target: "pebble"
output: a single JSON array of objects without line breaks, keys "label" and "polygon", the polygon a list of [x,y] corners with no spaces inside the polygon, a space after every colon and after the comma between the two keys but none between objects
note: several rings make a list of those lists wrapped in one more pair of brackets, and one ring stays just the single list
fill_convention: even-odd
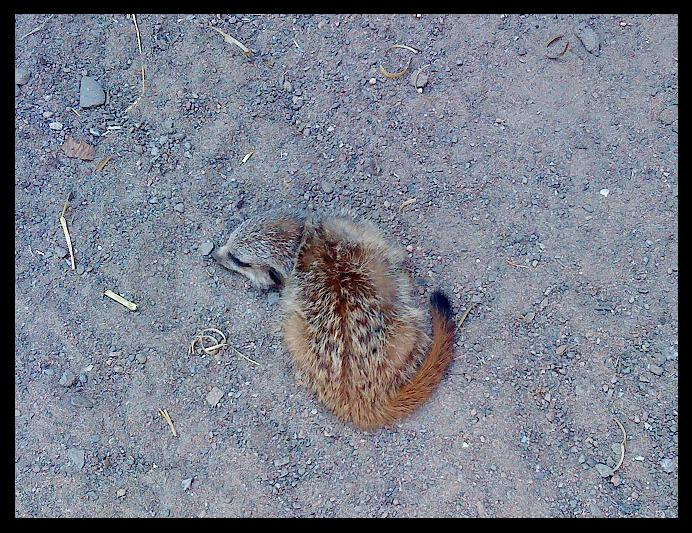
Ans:
[{"label": "pebble", "polygon": [[84,450],[79,449],[75,448],[70,448],[67,452],[68,459],[73,466],[78,470],[82,469],[85,463],[85,454]]},{"label": "pebble", "polygon": [[602,477],[608,477],[613,475],[614,473],[612,469],[606,465],[601,463],[595,464],[595,468]]},{"label": "pebble", "polygon": [[621,483],[621,479],[619,475],[617,473],[613,475],[610,481],[616,487],[620,485]]},{"label": "pebble", "polygon": [[15,97],[19,96],[20,92],[19,86],[15,84]]},{"label": "pebble", "polygon": [[95,107],[102,105],[105,103],[106,96],[104,91],[99,82],[93,78],[88,76],[84,76],[81,81],[80,92],[80,107],[84,109]]},{"label": "pebble", "polygon": [[664,472],[669,473],[673,473],[674,469],[674,464],[673,459],[669,458],[665,458],[660,461],[660,465]]},{"label": "pebble", "polygon": [[184,204],[182,203],[176,203],[174,206],[174,210],[180,213],[183,213],[184,211]]},{"label": "pebble", "polygon": [[663,373],[663,368],[659,366],[655,365],[649,365],[649,371],[657,376],[661,376]]},{"label": "pebble", "polygon": [[68,370],[67,370],[65,371],[64,371],[59,381],[59,384],[64,387],[69,387],[73,385],[76,379],[76,375],[72,372]]},{"label": "pebble", "polygon": [[76,271],[77,275],[81,275],[85,272],[85,268],[83,264],[78,264],[76,267]]},{"label": "pebble", "polygon": [[214,244],[210,241],[206,241],[202,243],[202,244],[199,248],[200,253],[204,256],[208,256],[214,248]]},{"label": "pebble", "polygon": [[31,73],[27,69],[19,67],[20,68],[15,68],[15,84],[19,86],[24,85],[29,81]]},{"label": "pebble", "polygon": [[218,387],[214,387],[206,396],[206,400],[212,407],[216,406],[224,394]]},{"label": "pebble", "polygon": [[588,52],[596,56],[598,56],[600,52],[600,40],[598,34],[593,29],[583,23],[575,28],[575,33],[582,43]]},{"label": "pebble", "polygon": [[284,457],[284,458],[276,460],[274,462],[275,467],[282,467],[289,464],[290,461],[288,457]]},{"label": "pebble", "polygon": [[375,85],[377,80],[375,79],[377,78],[370,78],[369,80],[369,84],[371,85]]},{"label": "pebble", "polygon": [[428,83],[429,79],[426,73],[419,70],[411,74],[411,83],[415,88],[420,89],[424,88]]},{"label": "pebble", "polygon": [[191,478],[187,478],[183,480],[182,480],[181,484],[183,492],[184,491],[188,491],[190,488],[193,480],[192,476]]},{"label": "pebble", "polygon": [[672,107],[668,107],[661,111],[658,118],[661,123],[665,125],[669,125],[673,124],[677,117],[677,111]]},{"label": "pebble", "polygon": [[118,489],[116,493],[116,497],[121,498],[125,496],[127,492],[126,489]]},{"label": "pebble", "polygon": [[142,353],[138,353],[136,357],[136,359],[137,363],[142,364],[146,363],[147,359],[147,357],[146,355]]},{"label": "pebble", "polygon": [[78,394],[69,399],[72,406],[86,408],[93,408],[94,404],[91,400],[82,395]]},{"label": "pebble", "polygon": [[334,186],[328,181],[322,181],[321,184],[322,189],[326,194],[330,194],[334,191]]},{"label": "pebble", "polygon": [[64,248],[57,246],[53,248],[53,253],[60,259],[66,258],[68,254],[68,250]]},{"label": "pebble", "polygon": [[602,196],[607,197],[609,193],[609,189],[604,189],[606,188],[602,189],[599,192]]},{"label": "pebble", "polygon": [[15,417],[17,417],[21,416],[21,411],[19,409],[15,409]]},{"label": "pebble", "polygon": [[57,122],[52,122],[48,125],[51,130],[57,131],[61,131],[63,128],[63,124],[60,122],[59,122],[55,121]]}]

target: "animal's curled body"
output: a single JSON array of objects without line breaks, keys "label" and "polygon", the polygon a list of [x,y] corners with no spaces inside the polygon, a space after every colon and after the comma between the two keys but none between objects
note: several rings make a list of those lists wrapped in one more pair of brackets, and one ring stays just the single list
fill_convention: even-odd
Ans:
[{"label": "animal's curled body", "polygon": [[271,212],[245,221],[234,230],[226,244],[211,253],[222,266],[247,276],[257,287],[282,289],[283,332],[285,341],[298,370],[314,393],[338,417],[363,429],[368,429],[388,425],[409,414],[427,399],[440,380],[452,357],[455,325],[448,299],[439,291],[431,296],[433,339],[425,333],[425,316],[412,299],[412,285],[410,276],[403,266],[405,255],[403,251],[389,244],[374,225],[339,217],[315,220],[284,212]]}]

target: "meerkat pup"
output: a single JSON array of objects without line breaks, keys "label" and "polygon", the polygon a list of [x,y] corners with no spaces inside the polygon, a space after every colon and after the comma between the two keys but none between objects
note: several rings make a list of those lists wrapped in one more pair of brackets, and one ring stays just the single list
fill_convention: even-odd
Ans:
[{"label": "meerkat pup", "polygon": [[226,244],[213,251],[212,256],[220,265],[246,276],[258,289],[280,289],[284,339],[296,367],[310,388],[330,411],[343,420],[363,429],[372,429],[389,425],[411,413],[430,396],[452,359],[455,326],[449,301],[442,292],[431,294],[432,340],[425,332],[425,315],[413,302],[411,278],[404,265],[405,251],[388,243],[378,229],[369,222],[357,222],[345,217],[315,219],[285,212],[274,211],[247,219],[233,231]]}]

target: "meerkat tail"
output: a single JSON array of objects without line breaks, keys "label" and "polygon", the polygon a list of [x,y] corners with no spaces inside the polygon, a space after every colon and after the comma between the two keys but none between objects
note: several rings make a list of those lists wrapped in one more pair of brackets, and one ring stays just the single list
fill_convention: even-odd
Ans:
[{"label": "meerkat tail", "polygon": [[446,296],[440,291],[434,291],[430,298],[433,329],[432,343],[429,352],[413,379],[402,387],[381,412],[382,420],[380,421],[382,425],[388,425],[408,415],[427,400],[442,378],[453,357],[454,336],[456,327],[450,302]]}]

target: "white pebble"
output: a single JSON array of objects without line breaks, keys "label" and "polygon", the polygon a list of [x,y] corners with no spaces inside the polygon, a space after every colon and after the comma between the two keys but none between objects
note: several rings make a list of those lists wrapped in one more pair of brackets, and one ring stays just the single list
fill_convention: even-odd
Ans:
[{"label": "white pebble", "polygon": [[607,189],[602,189],[599,191],[602,196],[607,197],[609,193],[609,190]]}]

